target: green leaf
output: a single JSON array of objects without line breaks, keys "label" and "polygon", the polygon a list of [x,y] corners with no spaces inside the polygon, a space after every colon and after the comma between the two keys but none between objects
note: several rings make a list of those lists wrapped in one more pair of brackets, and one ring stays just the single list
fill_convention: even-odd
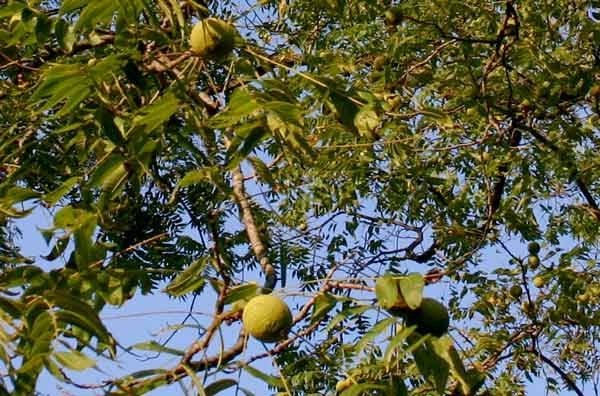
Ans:
[{"label": "green leaf", "polygon": [[[394,352],[400,348],[408,337],[415,332],[414,325],[410,327],[402,327],[400,331],[394,336],[390,340],[387,345],[385,352],[383,356],[383,360],[388,368],[393,364],[392,359],[394,356]],[[402,357],[407,351],[403,351],[398,358]]]},{"label": "green leaf", "polygon": [[180,188],[184,188],[188,186],[208,181],[209,179],[209,174],[208,169],[197,169],[187,172],[182,178],[179,182],[177,186]]},{"label": "green leaf", "polygon": [[68,179],[62,183],[59,187],[52,191],[42,196],[42,200],[46,202],[49,206],[53,206],[63,197],[67,194],[78,184],[81,179],[79,176],[75,176]]},{"label": "green leaf", "polygon": [[204,388],[206,396],[212,396],[222,391],[230,388],[239,384],[237,381],[232,379],[223,379],[214,382]]},{"label": "green leaf", "polygon": [[38,314],[28,334],[34,344],[28,354],[29,356],[42,355],[47,355],[51,349],[51,343],[56,335],[55,323],[53,315],[48,311],[43,311]]},{"label": "green leaf", "polygon": [[125,160],[120,154],[110,154],[100,162],[88,180],[87,185],[90,188],[100,187],[106,191],[114,191],[124,182],[128,175],[127,169],[125,165]]},{"label": "green leaf", "polygon": [[355,315],[358,315],[372,308],[372,306],[366,305],[357,306],[346,308],[334,317],[328,324],[326,328],[326,332],[333,330],[338,324],[347,319]]},{"label": "green leaf", "polygon": [[15,319],[19,318],[23,315],[23,311],[24,307],[22,303],[11,299],[0,296],[0,310],[6,313]]},{"label": "green leaf", "polygon": [[406,276],[399,279],[399,287],[403,297],[407,305],[412,309],[417,309],[421,304],[425,284],[424,279],[422,275],[418,273],[411,273]]},{"label": "green leaf", "polygon": [[94,113],[94,117],[104,135],[113,143],[117,146],[121,146],[125,145],[125,140],[120,130],[115,121],[115,117],[109,110],[104,107],[99,107]]},{"label": "green leaf", "polygon": [[348,99],[346,95],[340,94],[335,92],[331,92],[329,98],[329,103],[333,105],[333,109],[336,113],[341,122],[346,126],[352,128],[350,129],[355,129],[354,123],[355,117],[359,109],[355,103]]},{"label": "green leaf", "polygon": [[94,2],[86,2],[87,5],[80,14],[76,24],[76,30],[90,31],[97,27],[97,25],[107,23],[112,19],[113,15],[118,10],[118,2],[111,0],[95,0]]},{"label": "green leaf", "polygon": [[403,380],[400,376],[392,376],[390,379],[388,388],[387,393],[391,396],[408,396],[409,394],[406,385]]},{"label": "green leaf", "polygon": [[32,199],[40,197],[41,195],[40,193],[35,191],[28,188],[16,187],[12,187],[3,193],[0,202],[4,206],[9,207],[14,205],[23,203]]},{"label": "green leaf", "polygon": [[45,15],[42,14],[37,16],[37,19],[35,29],[35,35],[39,45],[44,45],[51,33],[52,27],[52,20]]},{"label": "green leaf", "polygon": [[229,290],[223,302],[225,305],[233,303],[240,300],[248,300],[253,297],[256,296],[260,288],[256,283],[247,283],[233,288]]},{"label": "green leaf", "polygon": [[302,111],[300,109],[297,105],[291,103],[280,101],[271,101],[263,104],[263,108],[272,112],[276,114],[281,121],[286,124],[292,124],[301,125],[303,117]]},{"label": "green leaf", "polygon": [[413,350],[413,357],[418,368],[423,377],[435,386],[435,388],[440,395],[444,394],[448,380],[450,371],[450,365],[436,353],[435,349],[429,340],[429,339]]},{"label": "green leaf", "polygon": [[462,389],[462,394],[468,395],[473,394],[479,387],[481,385],[482,379],[481,373],[474,371],[467,371],[450,337],[446,335],[442,337],[436,338],[430,340],[431,346],[439,357],[447,362],[453,377],[458,381]]},{"label": "green leaf", "polygon": [[238,88],[233,93],[230,98],[227,109],[214,116],[208,121],[207,126],[214,128],[227,128],[235,125],[241,122],[242,119],[252,114],[261,110],[261,105],[250,93],[247,88]]},{"label": "green leaf", "polygon": [[11,0],[12,1],[8,1],[8,3],[3,5],[0,9],[0,18],[11,16],[21,12],[23,9],[27,7],[27,4],[21,1]]},{"label": "green leaf", "polygon": [[78,371],[83,371],[92,367],[96,365],[95,361],[84,354],[75,350],[70,351],[62,352],[54,352],[53,356],[59,364],[67,368]]},{"label": "green leaf", "polygon": [[[228,150],[227,154],[229,158],[227,159],[228,169],[232,169],[238,165],[243,160],[264,140],[267,135],[267,132],[262,123],[262,121],[255,121],[247,123],[237,129],[236,128],[236,133],[245,137],[236,139],[236,142],[232,144]],[[241,147],[236,143],[241,142]]]},{"label": "green leaf", "polygon": [[283,388],[283,382],[281,378],[270,375],[263,372],[248,365],[245,365],[244,368],[250,375],[261,380],[271,386],[278,388]]},{"label": "green leaf", "polygon": [[381,333],[394,323],[396,322],[396,319],[392,317],[381,320],[370,328],[361,338],[354,348],[359,351],[364,350],[367,344],[371,342]]},{"label": "green leaf", "polygon": [[204,276],[204,271],[209,259],[205,257],[194,262],[190,265],[181,273],[177,276],[168,284],[164,290],[167,293],[173,296],[178,297],[197,290],[204,286],[206,280]]},{"label": "green leaf", "polygon": [[72,324],[82,328],[97,337],[99,341],[111,347],[111,351],[114,355],[114,340],[98,316],[97,312],[92,309],[85,301],[79,299],[72,295],[58,291],[48,291],[43,296],[54,305],[63,308],[55,314],[59,320],[67,324]]},{"label": "green leaf", "polygon": [[371,390],[382,390],[382,391],[386,390],[386,386],[377,384],[362,383],[360,384],[354,384],[340,394],[340,396],[357,396],[365,394],[366,391]]},{"label": "green leaf", "polygon": [[57,18],[54,27],[54,32],[58,43],[62,50],[68,53],[70,53],[72,50],[76,40],[76,36],[74,31],[74,27],[62,18]]},{"label": "green leaf", "polygon": [[[403,302],[402,295],[399,289],[399,282],[397,278],[390,274],[385,274],[384,276],[377,278],[375,286],[375,292],[378,304],[385,309],[390,309],[396,307]],[[402,309],[402,306],[398,307]]]},{"label": "green leaf", "polygon": [[61,4],[60,11],[61,14],[64,14],[72,12],[76,10],[85,6],[88,2],[88,0],[63,0]]},{"label": "green leaf", "polygon": [[64,237],[58,239],[49,254],[45,256],[43,256],[45,260],[51,261],[55,260],[61,256],[67,247],[69,243],[70,239],[69,237]]},{"label": "green leaf", "polygon": [[133,120],[133,127],[140,127],[147,133],[152,131],[160,126],[170,118],[174,114],[177,112],[181,105],[180,101],[172,92],[168,92],[153,103],[142,108]]},{"label": "green leaf", "polygon": [[88,96],[91,94],[91,88],[89,84],[89,78],[84,72],[82,67],[77,65],[57,65],[48,69],[44,73],[45,77],[31,97],[34,102],[43,98],[47,98],[38,111],[41,112],[51,109],[59,103],[65,101],[65,106],[73,108]]},{"label": "green leaf", "polygon": [[157,352],[161,353],[165,353],[178,356],[184,356],[185,352],[177,349],[169,348],[155,341],[150,341],[148,342],[138,343],[131,346],[132,349],[136,349],[141,350]]},{"label": "green leaf", "polygon": [[261,181],[273,186],[276,184],[271,172],[267,166],[260,158],[254,156],[250,156],[246,159],[251,163],[255,170],[257,175]]},{"label": "green leaf", "polygon": [[95,217],[92,213],[82,209],[74,208],[71,206],[66,206],[57,212],[54,217],[54,223],[55,227],[62,229],[69,230],[73,230],[78,228],[85,224]]},{"label": "green leaf", "polygon": [[337,303],[337,299],[332,295],[328,293],[319,293],[316,297],[313,307],[313,310],[311,318],[311,324],[319,321],[326,315],[335,307]]},{"label": "green leaf", "polygon": [[59,366],[48,356],[44,358],[44,364],[49,373],[57,379],[62,382],[66,382],[68,381],[64,374],[61,370]]},{"label": "green leaf", "polygon": [[198,376],[195,371],[194,371],[189,367],[185,364],[181,367],[183,367],[187,374],[190,379],[191,379],[192,383],[197,390],[199,394],[199,396],[206,396],[205,390],[202,382]]}]

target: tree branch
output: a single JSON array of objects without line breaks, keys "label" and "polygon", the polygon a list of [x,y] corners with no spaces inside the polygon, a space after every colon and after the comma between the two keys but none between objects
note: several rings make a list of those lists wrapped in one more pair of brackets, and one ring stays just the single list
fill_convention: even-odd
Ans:
[{"label": "tree branch", "polygon": [[569,377],[567,373],[563,370],[550,359],[538,351],[537,354],[543,362],[547,364],[551,367],[560,375],[563,380],[571,390],[573,390],[576,394],[580,396],[584,396],[584,393],[579,389],[574,381]]},{"label": "tree branch", "polygon": [[580,175],[580,172],[574,160],[571,160],[569,155],[565,155],[564,150],[559,147],[546,136],[532,127],[519,123],[518,123],[516,127],[529,133],[538,141],[555,153],[559,155],[559,158],[563,160],[570,170],[572,179],[586,200],[595,218],[600,221],[600,208],[598,204]]},{"label": "tree branch", "polygon": [[261,238],[252,212],[250,200],[246,194],[244,184],[244,177],[240,167],[236,167],[232,172],[233,179],[232,182],[233,192],[240,209],[241,215],[241,219],[245,227],[251,246],[252,250],[260,264],[262,270],[266,277],[274,277],[274,269],[267,256],[267,250]]}]

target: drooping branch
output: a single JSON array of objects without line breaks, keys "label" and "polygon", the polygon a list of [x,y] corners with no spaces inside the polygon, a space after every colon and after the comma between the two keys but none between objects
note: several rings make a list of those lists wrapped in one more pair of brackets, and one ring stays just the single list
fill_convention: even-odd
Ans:
[{"label": "drooping branch", "polygon": [[[507,179],[507,174],[509,170],[509,164],[502,164],[499,168],[498,173],[498,177],[490,193],[488,204],[488,219],[491,219],[500,207],[502,197]],[[512,128],[509,147],[513,148],[519,145],[522,137],[521,133],[517,128]]]},{"label": "drooping branch", "polygon": [[538,131],[534,128],[524,124],[520,123],[516,126],[532,135],[535,139],[550,150],[558,155],[561,160],[563,160],[570,170],[571,177],[574,182],[586,200],[595,218],[600,221],[600,208],[583,179],[577,166],[569,155],[564,155],[564,150],[563,150],[542,133]]},{"label": "drooping branch", "polygon": [[584,393],[580,390],[576,384],[569,376],[569,375],[550,359],[541,353],[538,353],[538,355],[543,362],[547,364],[559,374],[563,380],[571,390],[573,390],[576,394],[580,396],[584,396]]},{"label": "drooping branch", "polygon": [[262,240],[252,211],[250,198],[247,196],[244,185],[244,177],[240,168],[236,167],[232,172],[232,182],[233,192],[240,209],[241,215],[241,219],[245,227],[246,232],[250,242],[252,250],[260,264],[263,272],[268,279],[275,276],[273,267],[267,255],[267,250]]}]

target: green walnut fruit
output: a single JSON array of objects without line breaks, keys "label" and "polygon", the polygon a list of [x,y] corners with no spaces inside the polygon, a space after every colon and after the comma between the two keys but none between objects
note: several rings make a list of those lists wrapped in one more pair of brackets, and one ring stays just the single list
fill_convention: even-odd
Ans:
[{"label": "green walnut fruit", "polygon": [[534,311],[534,305],[528,302],[523,302],[521,306],[522,311],[527,314],[532,314]]},{"label": "green walnut fruit", "polygon": [[518,285],[514,285],[510,288],[509,292],[512,297],[516,299],[520,298],[521,297],[523,292],[522,288]]},{"label": "green walnut fruit", "polygon": [[399,24],[402,20],[402,14],[399,9],[395,8],[389,8],[384,14],[384,19],[386,24],[391,26],[395,26]]},{"label": "green walnut fruit", "polygon": [[381,55],[375,58],[373,62],[373,66],[374,70],[381,70],[384,68],[387,61],[387,59],[385,56]]},{"label": "green walnut fruit", "polygon": [[562,320],[562,316],[559,310],[554,309],[549,312],[549,318],[554,322],[559,322]]},{"label": "green walnut fruit", "polygon": [[545,285],[545,281],[543,277],[539,276],[537,276],[533,278],[533,285],[537,288],[541,288]]},{"label": "green walnut fruit", "polygon": [[536,255],[530,255],[528,258],[528,264],[531,269],[535,269],[539,267],[540,261],[538,256]]},{"label": "green walnut fruit", "polygon": [[407,312],[406,319],[406,325],[409,326],[417,325],[417,331],[422,334],[431,334],[435,336],[441,336],[447,332],[449,327],[449,315],[445,306],[438,301],[432,298],[423,298],[423,299],[419,308],[415,310]]},{"label": "green walnut fruit", "polygon": [[537,255],[540,251],[540,247],[539,243],[535,242],[532,242],[528,244],[528,252],[532,255]]},{"label": "green walnut fruit", "polygon": [[238,33],[234,26],[223,20],[215,18],[206,18],[197,23],[192,30],[190,38],[190,43],[192,51],[197,55],[206,58],[219,58],[227,55],[232,51],[235,46],[235,39]]},{"label": "green walnut fruit", "polygon": [[293,321],[291,312],[288,306],[283,300],[276,296],[270,294],[268,295],[260,295],[253,298],[248,302],[244,308],[242,318],[244,330],[253,337],[260,341],[268,343],[279,341],[287,337]]}]

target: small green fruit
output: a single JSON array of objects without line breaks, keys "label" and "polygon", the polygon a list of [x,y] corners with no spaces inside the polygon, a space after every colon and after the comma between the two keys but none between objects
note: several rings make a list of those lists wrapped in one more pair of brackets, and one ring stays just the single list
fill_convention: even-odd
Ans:
[{"label": "small green fruit", "polygon": [[402,19],[402,15],[400,11],[396,8],[389,8],[384,14],[384,19],[386,24],[392,26],[398,25],[401,21]]},{"label": "small green fruit", "polygon": [[375,58],[373,62],[373,68],[376,70],[382,70],[385,66],[387,59],[385,56],[381,55]]},{"label": "small green fruit", "polygon": [[532,255],[537,255],[540,251],[540,247],[539,243],[535,242],[532,242],[528,244],[528,252]]},{"label": "small green fruit", "polygon": [[527,314],[531,314],[533,311],[533,306],[531,303],[527,302],[523,302],[521,305],[521,308],[523,312]]},{"label": "small green fruit", "polygon": [[238,33],[234,26],[223,20],[215,18],[206,18],[197,23],[192,30],[190,38],[190,43],[192,50],[196,55],[207,58],[219,58],[227,55],[232,51],[235,46],[235,39]]},{"label": "small green fruit", "polygon": [[560,312],[558,310],[554,309],[549,312],[549,318],[554,322],[558,322],[562,320],[562,316]]},{"label": "small green fruit", "polygon": [[536,255],[530,255],[528,258],[528,264],[531,269],[536,269],[539,267],[540,261],[538,256]]},{"label": "small green fruit", "polygon": [[291,312],[288,306],[283,300],[276,296],[270,294],[268,295],[260,295],[253,298],[248,302],[244,308],[242,319],[244,328],[246,332],[258,340],[267,343],[276,342],[286,338],[288,333],[291,328],[293,320]]},{"label": "small green fruit", "polygon": [[516,299],[519,299],[522,295],[523,291],[520,285],[514,285],[510,288],[509,292],[512,297]]},{"label": "small green fruit", "polygon": [[449,315],[445,306],[438,301],[432,298],[423,298],[421,305],[418,309],[407,312],[406,319],[406,325],[409,326],[417,325],[417,331],[422,334],[431,334],[435,336],[441,336],[447,332],[449,327]]},{"label": "small green fruit", "polygon": [[541,288],[545,285],[545,281],[543,277],[539,276],[537,276],[533,278],[533,285],[537,288]]}]

